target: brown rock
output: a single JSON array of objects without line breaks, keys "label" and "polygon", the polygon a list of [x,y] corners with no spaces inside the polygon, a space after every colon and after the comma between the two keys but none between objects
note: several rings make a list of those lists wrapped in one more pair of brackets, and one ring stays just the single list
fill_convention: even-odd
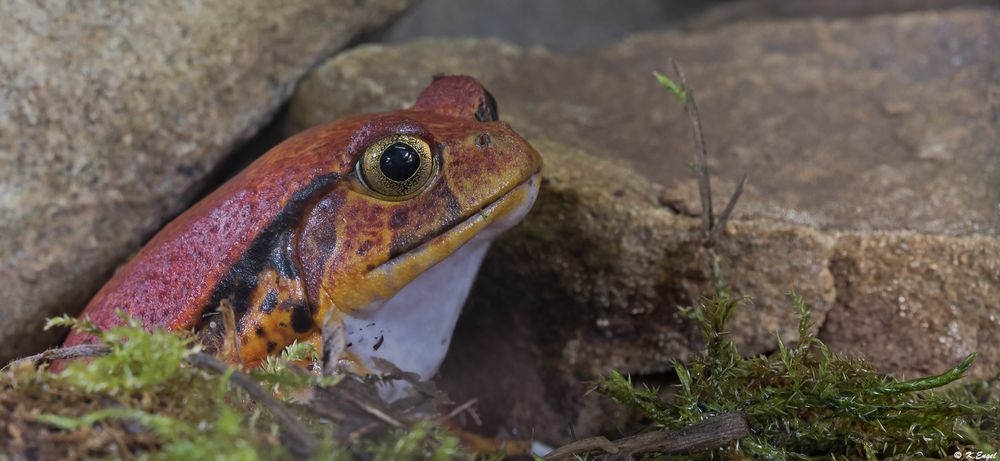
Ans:
[{"label": "brown rock", "polygon": [[167,219],[188,204],[200,183],[223,156],[265,124],[306,70],[366,28],[382,23],[405,8],[410,0],[377,0],[352,8],[358,2],[299,0],[279,4],[261,1],[191,0],[171,3],[143,2],[112,3],[19,2],[5,6],[0,17],[0,210],[0,276],[5,303],[0,310],[0,362],[38,348],[52,339],[38,337],[43,318],[80,309],[114,266],[120,262]]},{"label": "brown rock", "polygon": [[[744,310],[730,326],[747,353],[762,352],[774,347],[774,331],[787,341],[794,339],[795,318],[782,293],[795,288],[813,305],[825,339],[842,348],[869,353],[887,371],[910,375],[942,371],[971,349],[981,353],[974,375],[986,376],[1000,367],[992,329],[997,287],[996,238],[1000,233],[1000,171],[995,114],[998,74],[995,31],[1000,30],[1000,13],[986,9],[842,21],[795,21],[732,25],[706,34],[646,33],[589,54],[565,55],[478,40],[427,40],[394,47],[365,46],[330,60],[300,86],[285,122],[289,132],[349,113],[393,109],[406,105],[435,72],[477,75],[499,100],[501,116],[532,141],[546,160],[545,181],[537,207],[525,222],[494,246],[468,304],[441,375],[456,397],[483,396],[486,419],[511,429],[532,430],[547,442],[566,438],[571,424],[580,436],[597,427],[601,404],[582,400],[584,382],[611,368],[641,374],[669,374],[671,358],[684,358],[699,347],[695,336],[673,308],[711,292],[699,241],[693,181],[685,163],[692,157],[688,124],[678,103],[655,84],[648,72],[666,68],[669,55],[683,62],[701,103],[719,204],[740,172],[750,172],[751,184],[719,246],[724,272],[736,292],[757,295],[754,306]],[[899,296],[925,312],[899,320]]]},{"label": "brown rock", "polygon": [[839,235],[830,267],[837,276],[837,302],[821,331],[821,338],[834,349],[869,355],[876,364],[912,377],[940,373],[972,352],[980,354],[972,374],[985,377],[1000,370],[1000,265],[1000,243],[995,238],[983,237],[960,238],[924,235],[907,232],[887,233]]}]

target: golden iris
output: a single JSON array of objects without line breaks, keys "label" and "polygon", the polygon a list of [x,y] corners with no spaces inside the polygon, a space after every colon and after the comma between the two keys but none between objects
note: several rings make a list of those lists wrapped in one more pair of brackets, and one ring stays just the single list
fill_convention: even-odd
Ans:
[{"label": "golden iris", "polygon": [[384,198],[391,200],[402,200],[418,194],[428,183],[435,168],[429,145],[421,139],[411,135],[393,134],[380,139],[369,145],[359,162],[358,169],[360,177],[367,187]]}]

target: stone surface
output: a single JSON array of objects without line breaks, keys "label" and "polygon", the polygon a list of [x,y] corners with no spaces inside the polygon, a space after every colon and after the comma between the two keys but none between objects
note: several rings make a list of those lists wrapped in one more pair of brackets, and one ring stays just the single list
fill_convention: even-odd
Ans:
[{"label": "stone surface", "polygon": [[604,44],[620,39],[624,35],[638,30],[666,26],[714,3],[701,0],[620,0],[612,2],[601,0],[549,0],[542,2],[535,0],[479,0],[472,2],[465,0],[422,0],[375,39],[392,43],[405,42],[420,37],[494,37],[522,46],[540,46],[557,50],[577,50]]},{"label": "stone surface", "polygon": [[553,50],[572,51],[600,46],[619,40],[625,35],[647,29],[674,26],[690,29],[705,30],[733,22],[768,19],[861,17],[870,15],[921,10],[932,10],[974,5],[997,5],[996,0],[793,0],[619,0],[612,2],[600,0],[496,0],[422,0],[388,28],[372,37],[376,41],[391,43],[405,42],[421,37],[493,37],[522,46],[540,46]]},{"label": "stone surface", "polygon": [[748,353],[774,348],[774,333],[794,340],[794,316],[782,293],[790,288],[802,292],[814,307],[823,338],[843,350],[868,353],[886,371],[911,375],[944,371],[970,349],[981,353],[973,375],[987,376],[1000,367],[1000,351],[996,350],[998,200],[1000,193],[996,111],[1000,14],[988,9],[878,17],[856,21],[789,21],[734,25],[703,33],[645,33],[603,50],[571,55],[521,48],[490,40],[427,40],[399,46],[364,46],[329,60],[301,85],[283,122],[288,133],[351,113],[405,107],[434,73],[466,73],[479,77],[498,99],[500,115],[530,140],[545,158],[545,181],[535,211],[491,250],[458,328],[441,376],[457,401],[478,395],[486,421],[521,436],[531,433],[551,443],[592,432],[611,418],[600,401],[584,396],[587,381],[611,368],[653,376],[670,374],[670,359],[686,357],[699,346],[696,336],[673,308],[710,292],[704,254],[698,242],[692,177],[685,165],[691,156],[689,126],[678,104],[652,81],[650,70],[666,68],[669,55],[680,59],[698,93],[716,177],[717,202],[723,202],[739,172],[748,171],[752,178],[735,220],[727,228],[718,249],[734,292],[756,295],[756,303],[739,314],[731,329]]},{"label": "stone surface", "polygon": [[1000,240],[988,237],[959,238],[900,232],[896,233],[848,234],[839,236],[829,267],[837,276],[837,302],[821,331],[821,338],[836,350],[868,354],[874,362],[912,377],[940,373],[950,364],[955,364],[974,351],[979,354],[974,374],[985,377],[1000,370]]},{"label": "stone surface", "polygon": [[861,17],[880,14],[938,10],[967,6],[997,6],[994,0],[844,0],[837,1],[820,0],[740,0],[721,3],[693,18],[684,26],[694,29],[707,29],[731,22],[799,18],[826,18]]},{"label": "stone surface", "polygon": [[0,205],[0,278],[5,304],[0,310],[0,362],[38,348],[47,340],[38,336],[43,318],[65,312],[78,312],[111,270],[172,215],[184,209],[216,163],[269,119],[307,69],[366,29],[383,23],[407,7],[409,0],[347,1],[296,0],[279,4],[264,1],[190,0],[181,2],[15,2],[4,6],[0,19]]}]

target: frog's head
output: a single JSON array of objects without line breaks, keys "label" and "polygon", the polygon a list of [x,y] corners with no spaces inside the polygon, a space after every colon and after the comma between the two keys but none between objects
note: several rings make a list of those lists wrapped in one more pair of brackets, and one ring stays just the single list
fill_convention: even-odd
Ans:
[{"label": "frog's head", "polygon": [[[333,223],[337,229],[332,255],[314,260],[325,260],[320,308],[331,304],[348,313],[371,309],[392,296],[426,270],[444,260],[466,243],[485,232],[491,238],[518,222],[532,205],[540,182],[536,179],[542,163],[538,153],[507,124],[498,120],[495,100],[480,84],[470,77],[438,77],[420,96],[411,110],[369,118],[350,144],[356,158],[354,171],[323,202],[339,211],[312,215],[320,220],[334,218],[331,222],[308,222],[301,238],[318,250],[332,248],[324,231]],[[351,287],[337,280],[355,280]]]},{"label": "frog's head", "polygon": [[[296,319],[294,311],[251,312],[267,335],[242,347],[245,360],[254,361],[283,325],[296,331],[280,335],[283,339],[315,334],[329,312],[342,317],[347,329],[349,352],[366,364],[375,356],[388,359],[404,369],[432,375],[445,354],[457,318],[489,242],[522,219],[537,197],[541,160],[536,151],[507,124],[498,120],[495,99],[474,79],[467,77],[438,77],[421,95],[410,110],[358,117],[338,122],[338,133],[351,133],[343,148],[343,171],[329,191],[318,197],[301,222],[295,244],[303,285],[312,305],[310,319]],[[303,134],[300,142],[315,147],[331,144],[338,136],[327,129]]]}]

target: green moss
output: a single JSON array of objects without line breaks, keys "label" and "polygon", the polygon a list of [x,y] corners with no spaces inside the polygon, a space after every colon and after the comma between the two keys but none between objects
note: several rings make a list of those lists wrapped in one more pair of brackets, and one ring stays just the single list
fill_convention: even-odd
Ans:
[{"label": "green moss", "polygon": [[627,376],[613,372],[598,385],[598,391],[633,409],[663,429],[679,429],[720,413],[744,412],[753,435],[725,448],[701,455],[702,459],[873,459],[952,456],[956,450],[995,453],[1000,439],[996,425],[1000,410],[1000,404],[992,394],[1000,389],[995,381],[981,381],[940,389],[962,377],[975,358],[974,353],[943,374],[904,382],[880,373],[865,359],[833,354],[812,332],[810,312],[800,296],[790,292],[788,298],[800,317],[798,344],[789,346],[777,337],[776,352],[769,356],[742,357],[724,327],[733,312],[747,302],[747,298],[731,297],[717,273],[717,296],[681,311],[696,324],[708,345],[701,355],[686,363],[673,364],[679,383],[676,394],[667,402],[656,389],[634,386]]},{"label": "green moss", "polygon": [[173,384],[174,380],[183,374],[180,370],[185,357],[198,349],[192,347],[191,336],[157,332],[147,335],[140,322],[119,311],[118,316],[125,322],[121,326],[102,331],[85,321],[80,321],[64,316],[51,319],[46,323],[46,329],[58,326],[78,326],[80,330],[97,336],[101,342],[112,346],[110,354],[88,361],[73,361],[59,376],[66,384],[90,393],[100,392],[115,395],[137,392],[152,393],[163,391],[165,386]]},{"label": "green moss", "polygon": [[302,373],[293,363],[298,362],[311,362],[316,363],[319,359],[319,355],[312,343],[294,341],[277,356],[268,356],[261,367],[250,372],[262,385],[270,384],[275,391],[293,391],[310,386],[331,386],[337,384],[345,375],[322,376],[314,373]]},{"label": "green moss", "polygon": [[405,431],[394,431],[385,439],[369,442],[367,448],[374,461],[418,461],[422,460],[435,461],[445,461],[459,459],[472,459],[460,446],[459,441],[456,437],[430,422],[424,422],[417,424]]},{"label": "green moss", "polygon": [[[277,421],[230,381],[230,373],[217,375],[192,366],[185,358],[198,350],[191,337],[164,331],[146,332],[137,320],[124,317],[122,326],[101,332],[88,322],[62,317],[50,320],[48,327],[71,326],[96,336],[111,348],[109,354],[69,364],[60,374],[25,366],[9,367],[0,378],[0,426],[8,429],[0,434],[0,457],[46,459],[136,458],[154,460],[262,460],[298,458],[283,445]],[[308,405],[291,403],[295,394],[310,386],[336,386],[345,376],[324,377],[302,371],[291,362],[314,358],[315,352],[310,344],[296,343],[253,374],[263,388],[273,387],[323,445],[315,459],[353,459],[357,456],[378,460],[399,459],[471,459],[454,436],[441,429],[435,420],[424,420],[391,430],[373,431],[370,436],[339,443],[333,440],[336,425],[310,414]]]}]

